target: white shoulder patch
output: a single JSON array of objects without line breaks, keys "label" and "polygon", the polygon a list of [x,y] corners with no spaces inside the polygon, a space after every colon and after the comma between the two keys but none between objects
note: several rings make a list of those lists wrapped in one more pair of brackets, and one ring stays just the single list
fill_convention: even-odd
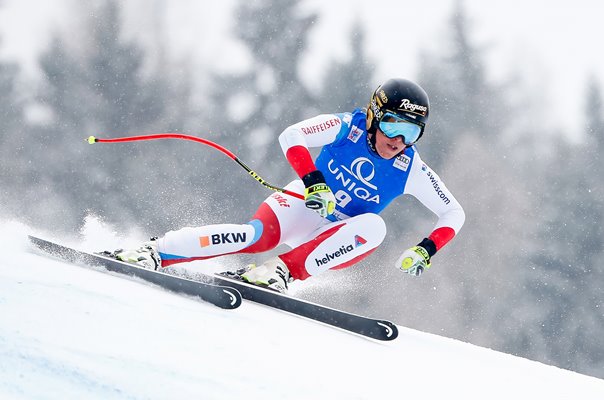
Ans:
[{"label": "white shoulder patch", "polygon": [[353,142],[356,143],[362,135],[364,131],[356,126],[352,126],[347,138]]},{"label": "white shoulder patch", "polygon": [[402,155],[397,156],[393,164],[394,167],[403,171],[407,171],[411,161],[410,157],[404,154],[400,154]]},{"label": "white shoulder patch", "polygon": [[342,117],[342,122],[346,124],[348,126],[350,126],[352,121],[352,114],[348,113],[345,113],[343,119]]}]

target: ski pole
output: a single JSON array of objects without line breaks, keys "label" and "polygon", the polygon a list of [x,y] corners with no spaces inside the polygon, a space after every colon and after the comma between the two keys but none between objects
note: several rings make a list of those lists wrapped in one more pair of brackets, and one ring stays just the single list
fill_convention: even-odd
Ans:
[{"label": "ski pole", "polygon": [[250,175],[257,181],[264,186],[274,191],[286,194],[296,198],[304,200],[304,196],[298,193],[270,184],[249,167],[233,153],[227,149],[209,140],[189,135],[173,133],[163,133],[159,134],[155,134],[107,139],[98,138],[91,136],[87,139],[89,144],[100,143],[116,143],[142,141],[162,139],[174,139],[189,140],[207,145],[221,152],[233,160],[243,168]]}]

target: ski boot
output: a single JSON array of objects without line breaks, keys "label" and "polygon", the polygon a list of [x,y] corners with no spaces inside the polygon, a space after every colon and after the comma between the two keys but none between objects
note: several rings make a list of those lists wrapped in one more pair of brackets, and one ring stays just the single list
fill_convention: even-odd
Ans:
[{"label": "ski boot", "polygon": [[146,269],[157,270],[161,268],[161,259],[158,251],[156,238],[152,238],[152,239],[143,243],[138,249],[118,249],[112,252],[106,251],[99,254],[137,265]]},{"label": "ski boot", "polygon": [[275,257],[258,266],[251,264],[236,271],[223,273],[221,275],[234,279],[240,280],[255,285],[263,287],[285,294],[288,289],[288,284],[294,280],[284,262],[277,257]]}]

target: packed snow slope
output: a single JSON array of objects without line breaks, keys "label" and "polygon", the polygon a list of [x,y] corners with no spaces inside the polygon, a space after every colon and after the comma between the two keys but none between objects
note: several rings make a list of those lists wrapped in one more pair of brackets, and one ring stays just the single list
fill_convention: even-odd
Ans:
[{"label": "packed snow slope", "polygon": [[[223,310],[193,298],[177,295],[141,281],[54,260],[35,253],[25,239],[29,229],[18,224],[4,223],[0,229],[0,249],[3,255],[0,265],[0,399],[353,399],[549,399],[604,399],[604,381],[465,343],[400,327],[399,339],[388,343],[380,343],[272,309],[246,302],[237,310]],[[86,240],[80,240],[81,249],[87,247]]]}]

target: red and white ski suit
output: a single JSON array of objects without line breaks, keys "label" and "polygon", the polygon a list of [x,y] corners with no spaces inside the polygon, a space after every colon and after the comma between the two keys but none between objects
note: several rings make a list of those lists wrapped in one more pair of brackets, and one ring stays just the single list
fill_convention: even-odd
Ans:
[{"label": "red and white ski suit", "polygon": [[[280,255],[294,279],[304,279],[330,269],[339,269],[355,264],[375,250],[383,241],[387,231],[385,221],[377,214],[396,197],[403,194],[411,194],[438,216],[437,223],[429,236],[438,250],[454,237],[464,223],[465,217],[463,209],[438,176],[421,159],[414,145],[392,160],[383,159],[371,148],[365,128],[367,118],[361,109],[351,113],[325,114],[300,122],[285,129],[278,139],[286,158],[300,177],[319,168],[337,199],[336,212],[326,219],[306,207],[304,201],[282,193],[274,193],[262,203],[249,223],[241,224],[221,224],[186,228],[169,232],[157,242],[163,267],[176,263],[205,259],[228,254],[266,252],[284,243],[292,249]],[[294,180],[285,187],[292,192],[304,193],[304,186],[301,180]],[[324,147],[321,153],[314,162],[308,149],[314,147]]]}]

